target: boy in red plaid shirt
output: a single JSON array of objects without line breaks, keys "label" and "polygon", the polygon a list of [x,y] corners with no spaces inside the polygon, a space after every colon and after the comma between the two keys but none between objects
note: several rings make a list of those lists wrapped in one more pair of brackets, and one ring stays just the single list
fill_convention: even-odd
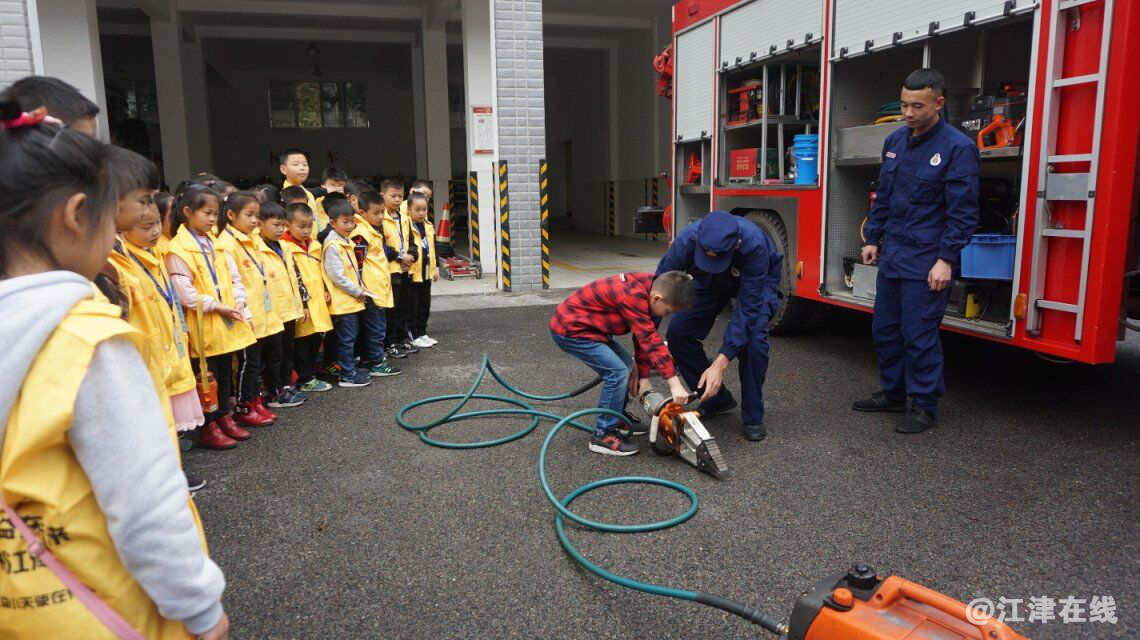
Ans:
[{"label": "boy in red plaid shirt", "polygon": [[[688,401],[688,394],[681,383],[668,350],[657,330],[655,318],[661,318],[692,305],[695,295],[691,276],[681,271],[671,271],[655,277],[653,273],[625,273],[595,281],[578,290],[558,306],[550,322],[551,336],[561,349],[585,363],[603,379],[599,407],[623,414],[629,394],[637,394],[650,388],[649,377],[651,368],[657,369],[668,382],[673,399],[683,404]],[[611,455],[628,456],[639,452],[639,447],[620,436],[617,430],[620,419],[610,414],[599,414],[589,448],[593,452]],[[638,376],[631,377],[631,357],[615,340],[614,336],[632,332]]]}]

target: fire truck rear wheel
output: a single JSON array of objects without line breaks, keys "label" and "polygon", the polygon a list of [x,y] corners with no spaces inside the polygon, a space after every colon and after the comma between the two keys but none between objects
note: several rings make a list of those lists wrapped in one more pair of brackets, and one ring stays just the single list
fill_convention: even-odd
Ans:
[{"label": "fire truck rear wheel", "polygon": [[774,334],[790,334],[806,327],[815,317],[819,311],[820,306],[811,301],[793,296],[795,274],[787,229],[779,215],[771,211],[751,211],[744,216],[762,230],[785,257],[784,266],[780,287],[783,298],[770,322],[770,331]]}]

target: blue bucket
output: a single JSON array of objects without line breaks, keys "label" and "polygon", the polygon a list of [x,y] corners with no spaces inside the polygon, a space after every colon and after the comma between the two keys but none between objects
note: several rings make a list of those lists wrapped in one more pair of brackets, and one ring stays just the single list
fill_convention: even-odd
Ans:
[{"label": "blue bucket", "polygon": [[816,184],[818,180],[818,152],[819,138],[818,134],[800,134],[793,137],[793,155],[796,165],[796,171],[795,184]]}]

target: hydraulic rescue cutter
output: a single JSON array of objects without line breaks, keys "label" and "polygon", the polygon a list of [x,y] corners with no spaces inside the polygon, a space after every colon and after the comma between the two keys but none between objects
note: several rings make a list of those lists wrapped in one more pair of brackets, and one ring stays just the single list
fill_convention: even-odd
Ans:
[{"label": "hydraulic rescue cutter", "polygon": [[[671,455],[678,456],[699,469],[717,477],[724,475],[728,470],[722,453],[714,439],[700,421],[696,411],[686,411],[683,406],[673,401],[670,397],[655,391],[646,391],[641,394],[638,399],[647,415],[651,417],[649,438],[653,451],[662,456]],[[690,398],[690,402],[696,398],[694,393]]]}]

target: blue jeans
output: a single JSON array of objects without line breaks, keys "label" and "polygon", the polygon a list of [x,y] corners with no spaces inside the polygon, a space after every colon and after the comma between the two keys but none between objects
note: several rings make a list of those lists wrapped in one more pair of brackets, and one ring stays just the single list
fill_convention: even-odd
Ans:
[{"label": "blue jeans", "polygon": [[[595,371],[602,378],[601,393],[598,406],[620,413],[624,411],[628,397],[628,387],[631,370],[631,356],[612,338],[606,343],[577,338],[569,338],[553,332],[551,337],[561,349],[581,361]],[[601,414],[596,418],[595,435],[601,437],[615,430],[620,420],[613,416]]]},{"label": "blue jeans", "polygon": [[340,366],[340,378],[345,379],[352,379],[355,374],[354,346],[358,335],[359,325],[357,314],[333,315],[334,329],[337,343],[336,358],[337,362]]},{"label": "blue jeans", "polygon": [[378,307],[370,297],[364,300],[365,309],[358,313],[360,328],[357,344],[358,350],[363,362],[373,365],[383,362],[385,358],[384,346],[386,329],[386,310]]}]

